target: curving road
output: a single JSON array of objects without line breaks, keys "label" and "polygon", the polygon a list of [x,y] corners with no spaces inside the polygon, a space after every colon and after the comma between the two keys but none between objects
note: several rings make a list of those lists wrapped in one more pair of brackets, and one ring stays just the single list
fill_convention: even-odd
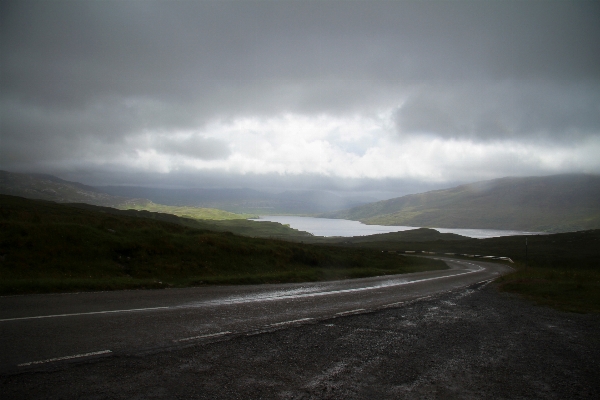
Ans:
[{"label": "curving road", "polygon": [[123,354],[136,354],[238,335],[248,335],[316,321],[398,305],[402,303],[492,279],[511,270],[508,266],[480,261],[463,261],[443,258],[451,269],[438,271],[340,281],[294,284],[206,287],[160,290],[146,290],[0,297],[0,371],[7,372],[67,361]]}]

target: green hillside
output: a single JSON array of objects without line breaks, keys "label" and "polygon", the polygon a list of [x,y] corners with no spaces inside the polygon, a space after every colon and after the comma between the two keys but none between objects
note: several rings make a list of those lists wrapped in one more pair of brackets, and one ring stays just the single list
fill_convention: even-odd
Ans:
[{"label": "green hillside", "polygon": [[249,214],[239,214],[213,208],[181,206],[172,206],[157,204],[150,201],[144,203],[140,202],[136,204],[131,204],[118,207],[118,208],[123,209],[144,210],[154,212],[173,214],[181,217],[204,220],[235,220],[252,218],[256,218],[257,216]]},{"label": "green hillside", "polygon": [[[501,277],[497,280],[500,289],[522,295],[540,304],[547,305],[566,311],[585,312],[600,312],[600,230],[594,230],[525,236],[510,236],[480,239],[475,239],[440,233],[430,229],[416,229],[411,231],[340,239],[326,238],[331,243],[338,243],[348,248],[368,248],[385,252],[394,251],[400,252],[409,251],[437,253],[436,257],[440,255],[469,259],[477,259],[472,255],[510,257],[515,263],[509,265],[514,268],[514,272]],[[527,252],[525,246],[527,238]]]},{"label": "green hillside", "polygon": [[141,198],[131,198],[107,194],[93,187],[76,182],[66,181],[51,175],[39,174],[23,174],[0,171],[0,194],[10,195],[34,199],[53,201],[59,203],[84,203],[99,206],[112,207],[124,210],[130,209],[173,214],[182,217],[204,220],[223,220],[246,219],[254,216],[249,214],[238,214],[213,208],[197,207],[181,207],[156,204],[149,200]]},{"label": "green hillside", "polygon": [[323,214],[324,217],[357,220],[367,224],[452,228],[511,229],[515,230],[557,232],[582,230],[600,228],[600,175],[557,175],[544,177],[505,178],[459,186],[454,188],[411,195],[369,204],[334,213]]},{"label": "green hillside", "polygon": [[[274,222],[266,221],[256,221],[241,219],[215,220],[201,219],[195,219],[183,216],[178,216],[171,213],[155,212],[154,211],[129,209],[123,210],[107,207],[102,207],[81,203],[69,203],[68,206],[70,207],[119,216],[134,217],[148,219],[175,224],[196,229],[209,230],[219,232],[229,232],[239,235],[254,237],[294,239],[300,241],[314,237],[310,233],[291,228],[289,226]],[[0,194],[0,201],[4,198]]]},{"label": "green hillside", "polygon": [[14,173],[6,171],[0,171],[0,194],[24,197],[26,198],[52,201],[60,203],[86,203],[95,205],[112,207],[134,205],[140,202],[146,202],[146,200],[140,199],[129,199],[124,197],[114,196],[99,191],[92,187],[75,182],[66,181],[50,175],[36,174],[28,174]]},{"label": "green hillside", "polygon": [[[200,228],[211,224],[164,214],[141,211],[123,211],[87,205],[69,205],[0,195],[0,294],[135,288],[158,288],[207,284],[222,284],[315,281],[412,272],[447,268],[441,261],[405,257],[370,249],[346,249],[334,246],[314,245],[262,238],[254,238]],[[257,226],[270,226],[256,221]]]}]

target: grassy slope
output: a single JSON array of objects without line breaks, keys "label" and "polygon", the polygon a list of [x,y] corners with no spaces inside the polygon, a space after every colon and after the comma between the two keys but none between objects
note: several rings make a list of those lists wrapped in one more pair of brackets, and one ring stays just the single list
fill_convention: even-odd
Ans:
[{"label": "grassy slope", "polygon": [[[473,239],[469,238],[445,240],[440,233],[440,240],[429,240],[399,241],[389,234],[384,234],[357,238],[352,238],[346,242],[354,243],[348,246],[355,246],[383,250],[394,250],[403,251],[407,250],[428,251],[443,253],[461,253],[485,255],[507,256],[518,262],[525,263],[525,236],[511,236],[481,239]],[[567,266],[580,269],[600,269],[600,229],[587,231],[527,236],[528,244],[528,264],[532,266],[548,268]]]},{"label": "grassy slope", "polygon": [[248,219],[254,216],[249,214],[238,214],[212,208],[190,207],[180,207],[161,205],[142,198],[131,198],[110,195],[92,187],[75,182],[71,182],[49,175],[12,173],[5,171],[0,171],[0,193],[10,195],[42,200],[53,201],[60,203],[84,203],[99,206],[114,207],[124,210],[130,209],[166,213],[194,219],[215,220]]},{"label": "grassy slope", "polygon": [[456,228],[513,229],[535,231],[568,231],[600,228],[600,176],[592,175],[560,175],[562,176],[519,178],[506,178],[455,187],[450,189],[411,195],[361,206],[325,216],[357,220],[371,224]]},{"label": "grassy slope", "polygon": [[141,199],[129,199],[122,197],[114,196],[100,192],[93,188],[76,182],[65,181],[49,175],[37,175],[14,173],[0,170],[0,194],[51,201],[62,203],[69,202],[79,202],[104,206],[115,207],[124,204],[136,204]]},{"label": "grassy slope", "polygon": [[528,267],[522,264],[518,264],[514,273],[499,278],[498,282],[501,290],[522,295],[542,305],[547,305],[564,311],[581,312],[600,312],[600,269],[574,268],[567,265],[560,267],[549,268],[545,267]]},{"label": "grassy slope", "polygon": [[[198,229],[157,219],[136,217],[117,210],[113,213],[89,206],[73,206],[0,195],[0,293],[5,294],[81,290],[98,290],[143,287],[185,286],[212,283],[255,283],[312,281],[400,273],[445,268],[442,262],[400,256],[369,249],[343,249],[333,246],[313,245],[275,240],[237,236],[229,232],[218,232]],[[131,212],[157,216],[155,212]],[[175,221],[184,220],[171,215]]]},{"label": "grassy slope", "polygon": [[469,240],[468,238],[457,234],[447,233],[441,233],[436,230],[427,228],[418,228],[404,231],[353,237],[347,238],[336,238],[326,239],[325,242],[341,242],[357,244],[359,243],[376,242],[384,241],[387,242],[421,242],[444,241]]},{"label": "grassy slope", "polygon": [[247,214],[238,214],[213,208],[182,206],[170,206],[158,204],[148,201],[147,203],[141,204],[135,204],[128,206],[120,207],[118,208],[125,209],[144,210],[154,212],[166,213],[188,218],[204,220],[226,220],[245,219],[257,217],[255,215]]},{"label": "grassy slope", "polygon": [[274,222],[264,221],[256,221],[236,219],[228,220],[201,220],[177,216],[172,214],[142,210],[127,209],[123,210],[107,207],[100,207],[82,203],[68,205],[72,207],[119,216],[126,216],[149,219],[176,224],[192,228],[206,230],[221,232],[231,232],[237,235],[255,237],[294,239],[301,241],[313,237],[310,233],[291,228],[289,226]]},{"label": "grassy slope", "polygon": [[442,253],[462,253],[484,255],[507,256],[516,261],[512,266],[516,269],[514,273],[501,277],[498,281],[502,290],[520,294],[537,302],[563,310],[581,312],[600,312],[600,230],[595,230],[544,235],[528,236],[527,265],[525,257],[525,237],[518,236],[482,239],[473,239],[452,237],[450,241],[441,234],[436,235],[425,229],[349,239],[342,244],[352,247],[363,247],[380,250],[405,250],[432,251]]}]

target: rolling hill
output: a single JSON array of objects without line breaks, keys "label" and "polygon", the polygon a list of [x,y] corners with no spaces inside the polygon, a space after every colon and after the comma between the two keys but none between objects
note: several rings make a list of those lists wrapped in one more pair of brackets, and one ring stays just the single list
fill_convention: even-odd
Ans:
[{"label": "rolling hill", "polygon": [[14,173],[6,171],[0,171],[0,194],[16,196],[34,199],[46,200],[61,203],[84,203],[109,207],[125,207],[129,205],[135,205],[148,201],[144,199],[132,199],[120,196],[116,196],[105,193],[93,187],[76,182],[67,181],[51,175],[41,174],[32,174]]},{"label": "rolling hill", "polygon": [[[194,286],[208,284],[236,284],[317,281],[413,272],[448,268],[442,261],[419,258],[402,257],[375,249],[357,248],[348,249],[333,245],[319,245],[272,239],[274,233],[299,239],[312,236],[277,223],[246,221],[199,221],[166,214],[132,210],[121,210],[84,204],[65,204],[5,195],[0,195],[0,295],[13,294],[137,288],[157,288]],[[260,239],[241,235],[268,236]]]},{"label": "rolling hill", "polygon": [[149,199],[154,202],[171,206],[186,206],[216,208],[235,213],[240,213],[266,215],[280,215],[284,214],[299,215],[309,215],[346,209],[371,202],[377,199],[366,196],[344,196],[323,190],[291,190],[278,193],[271,193],[245,188],[191,188],[187,189],[159,188],[128,186],[103,186],[96,188],[102,192],[122,197]]},{"label": "rolling hill", "polygon": [[600,228],[600,175],[570,174],[540,177],[504,178],[463,185],[448,189],[410,195],[360,206],[338,212],[322,214],[322,217],[357,220],[367,224],[414,226],[421,227],[498,229],[509,229],[529,231],[562,232]]},{"label": "rolling hill", "polygon": [[239,214],[214,208],[198,207],[180,207],[157,204],[145,198],[133,198],[106,193],[99,189],[76,182],[67,181],[51,175],[43,174],[25,174],[0,171],[0,194],[64,203],[83,203],[97,206],[110,207],[125,210],[130,209],[172,214],[183,217],[204,220],[238,220],[253,217],[249,214]]}]

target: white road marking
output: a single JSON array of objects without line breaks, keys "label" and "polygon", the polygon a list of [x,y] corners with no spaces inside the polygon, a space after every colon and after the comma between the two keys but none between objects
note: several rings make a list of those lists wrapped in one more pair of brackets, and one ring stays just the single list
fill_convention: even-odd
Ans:
[{"label": "white road marking", "polygon": [[313,318],[304,318],[300,319],[281,322],[268,325],[266,326],[271,327],[278,326],[300,322],[304,322],[306,321],[313,320]]},{"label": "white road marking", "polygon": [[402,301],[399,301],[401,302],[398,302],[387,304],[381,307],[391,307],[403,304],[406,302]]},{"label": "white road marking", "polygon": [[181,342],[206,338],[209,338],[221,336],[232,333],[229,331],[224,331],[222,332],[215,333],[211,334],[208,334],[197,336],[180,339],[174,340],[172,341],[176,342]]},{"label": "white road marking", "polygon": [[365,311],[365,309],[354,309],[356,310],[345,311],[337,313],[335,314],[340,316],[353,313],[362,312],[360,311]]},{"label": "white road marking", "polygon": [[492,282],[492,280],[488,280],[484,281],[478,283],[482,283],[477,289],[477,290],[481,290],[482,289]]},{"label": "white road marking", "polygon": [[136,309],[114,310],[103,311],[74,313],[63,314],[45,315],[41,316],[23,317],[1,319],[0,322],[14,321],[19,320],[41,319],[45,318],[66,317],[86,315],[102,314],[131,312],[140,311],[148,311],[162,309],[169,309],[174,307],[164,306],[162,307],[142,308]]},{"label": "white road marking", "polygon": [[16,365],[19,367],[41,364],[52,362],[72,359],[92,356],[106,354],[113,352],[110,350],[104,350],[102,351],[93,352],[87,353],[74,355],[54,358],[49,359],[45,360],[29,362]]},{"label": "white road marking", "polygon": [[307,293],[284,294],[270,297],[266,296],[226,299],[203,302],[185,305],[156,307],[88,312],[49,315],[0,319],[0,322],[7,322],[11,321],[76,316],[117,313],[135,312],[195,308],[214,305],[225,305],[254,302],[267,301],[273,301],[298,298],[316,297],[380,289],[448,278],[479,272],[485,268],[466,262],[465,263],[479,268],[474,270],[470,270],[454,274],[408,281],[404,279],[395,279],[376,285],[356,288]]}]

